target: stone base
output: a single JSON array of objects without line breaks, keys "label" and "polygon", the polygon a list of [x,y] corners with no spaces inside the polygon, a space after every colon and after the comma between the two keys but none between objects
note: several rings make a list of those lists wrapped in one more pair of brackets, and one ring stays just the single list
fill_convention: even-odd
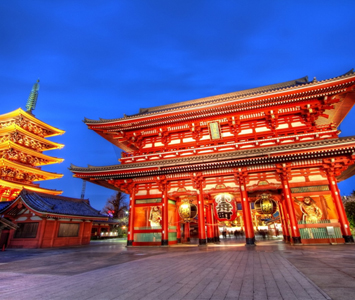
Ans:
[{"label": "stone base", "polygon": [[168,240],[162,240],[161,243],[162,246],[168,246]]},{"label": "stone base", "polygon": [[345,241],[345,243],[354,243],[354,239],[353,236],[349,235],[351,236],[347,236],[343,235],[343,237]]},{"label": "stone base", "polygon": [[301,238],[299,237],[292,237],[293,244],[301,244]]},{"label": "stone base", "polygon": [[177,243],[181,243],[181,238],[177,238]]},{"label": "stone base", "polygon": [[199,244],[200,246],[205,245],[207,245],[206,240],[207,239],[199,239]]},{"label": "stone base", "polygon": [[207,238],[207,243],[214,243],[215,241],[215,239],[213,238]]},{"label": "stone base", "polygon": [[133,240],[127,240],[127,246],[133,246]]},{"label": "stone base", "polygon": [[190,237],[187,237],[186,240],[188,242],[190,242]]},{"label": "stone base", "polygon": [[246,238],[246,246],[255,246],[255,237],[251,238]]}]

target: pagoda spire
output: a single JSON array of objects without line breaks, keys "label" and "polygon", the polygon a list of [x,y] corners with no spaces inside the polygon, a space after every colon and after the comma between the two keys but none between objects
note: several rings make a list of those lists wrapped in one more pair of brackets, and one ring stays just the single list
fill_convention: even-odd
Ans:
[{"label": "pagoda spire", "polygon": [[27,101],[26,106],[27,112],[32,113],[32,109],[33,111],[35,109],[38,96],[39,87],[39,78],[33,86],[31,92]]}]

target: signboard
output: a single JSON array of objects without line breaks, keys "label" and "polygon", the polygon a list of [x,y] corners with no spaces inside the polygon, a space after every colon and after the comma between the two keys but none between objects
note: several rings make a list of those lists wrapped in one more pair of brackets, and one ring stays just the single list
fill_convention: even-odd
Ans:
[{"label": "signboard", "polygon": [[219,139],[221,139],[221,136],[219,122],[210,122],[208,125],[210,133],[210,136],[212,140]]},{"label": "signboard", "polygon": [[220,221],[233,221],[236,219],[237,213],[237,209],[235,200],[233,195],[232,195],[228,193],[221,193],[216,196],[214,200],[214,214],[216,219]]}]

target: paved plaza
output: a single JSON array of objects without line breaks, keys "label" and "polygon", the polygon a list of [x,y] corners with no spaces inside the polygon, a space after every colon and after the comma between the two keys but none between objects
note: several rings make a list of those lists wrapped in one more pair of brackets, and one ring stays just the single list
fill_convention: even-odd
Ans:
[{"label": "paved plaza", "polygon": [[280,240],[259,241],[256,247],[245,247],[243,242],[230,238],[218,244],[206,247],[189,246],[126,248],[123,240],[93,242],[88,246],[58,249],[8,249],[0,254],[0,299],[128,299],[132,300],[137,299],[261,299],[303,299],[355,299],[355,245],[309,246],[294,246],[286,245]]}]

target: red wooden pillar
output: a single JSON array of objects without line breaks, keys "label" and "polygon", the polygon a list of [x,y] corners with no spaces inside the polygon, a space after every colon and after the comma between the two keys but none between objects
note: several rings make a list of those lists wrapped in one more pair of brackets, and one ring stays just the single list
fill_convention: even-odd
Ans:
[{"label": "red wooden pillar", "polygon": [[181,226],[180,217],[178,211],[178,206],[176,201],[176,211],[175,209],[176,217],[176,225],[177,239],[177,243],[181,243]]},{"label": "red wooden pillar", "polygon": [[353,243],[354,239],[351,233],[350,228],[350,227],[340,195],[340,193],[337,185],[336,180],[334,173],[332,170],[327,170],[327,176],[332,195],[338,214],[339,218],[339,221],[341,225],[341,229],[343,237],[346,243]]},{"label": "red wooden pillar", "polygon": [[85,227],[85,223],[84,221],[80,223],[79,228],[79,244],[82,245],[83,243],[83,239]]},{"label": "red wooden pillar", "polygon": [[284,205],[284,201],[280,201],[278,202],[279,206],[279,210],[282,227],[284,241],[288,241],[289,242],[290,240],[288,228],[287,221],[287,214]]},{"label": "red wooden pillar", "polygon": [[206,207],[206,211],[207,227],[207,243],[213,243],[214,241],[213,220],[212,222],[212,219],[211,206],[209,203]]},{"label": "red wooden pillar", "polygon": [[53,247],[55,238],[58,234],[58,232],[59,222],[57,218],[54,222],[55,222],[54,225],[53,231],[51,236],[50,247]]},{"label": "red wooden pillar", "polygon": [[293,244],[299,244],[301,243],[301,239],[295,212],[294,207],[292,201],[291,193],[287,176],[288,176],[287,172],[284,168],[281,172],[280,176],[282,183],[283,192],[287,209],[291,227],[292,240]]},{"label": "red wooden pillar", "polygon": [[127,241],[127,246],[131,246],[133,245],[134,237],[134,221],[135,203],[135,190],[133,187],[130,192],[130,197],[129,216],[128,228]]},{"label": "red wooden pillar", "polygon": [[[41,230],[38,242],[38,248],[42,248],[43,244],[43,240],[45,232],[47,228],[46,229],[47,223],[47,219],[42,219],[41,226]],[[0,235],[1,237],[1,232]]]},{"label": "red wooden pillar", "polygon": [[212,216],[213,229],[214,235],[214,240],[215,242],[219,242],[220,241],[219,236],[219,231],[218,222],[215,217],[214,214],[214,204],[211,205],[212,214],[211,212]]},{"label": "red wooden pillar", "polygon": [[251,214],[250,204],[248,198],[245,181],[245,175],[241,173],[238,173],[237,176],[240,189],[241,202],[242,206],[243,216],[244,225],[245,229],[246,245],[255,245],[255,237],[252,219]]},{"label": "red wooden pillar", "polygon": [[204,180],[201,173],[195,174],[197,173],[192,173],[191,178],[193,183],[193,187],[197,190],[198,198],[198,227],[199,245],[206,245],[206,238],[205,225],[204,204],[203,188]]},{"label": "red wooden pillar", "polygon": [[167,189],[167,185],[165,184],[163,184],[163,191],[162,198],[163,202],[162,217],[162,238],[161,245],[163,246],[167,246],[168,244],[168,235],[169,231],[168,216],[168,204]]},{"label": "red wooden pillar", "polygon": [[184,235],[186,242],[190,242],[190,224],[189,222],[185,222],[184,225]]},{"label": "red wooden pillar", "polygon": [[199,212],[198,219],[198,229],[199,241],[199,245],[206,245],[206,237],[205,224],[204,205],[203,191],[202,184],[198,191],[198,214]]},{"label": "red wooden pillar", "polygon": [[168,189],[168,183],[165,177],[166,176],[157,176],[156,179],[157,184],[158,182],[159,189],[162,193],[162,234],[161,245],[164,246],[168,246],[168,236],[169,232],[168,215],[168,197],[167,193]]}]

